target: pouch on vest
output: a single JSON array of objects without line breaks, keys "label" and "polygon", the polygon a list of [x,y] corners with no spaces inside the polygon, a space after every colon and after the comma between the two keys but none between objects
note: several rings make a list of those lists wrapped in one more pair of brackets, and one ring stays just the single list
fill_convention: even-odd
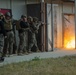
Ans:
[{"label": "pouch on vest", "polygon": [[21,29],[20,25],[20,21],[17,21],[16,24],[16,30],[17,30]]},{"label": "pouch on vest", "polygon": [[12,28],[12,22],[10,21],[6,21],[4,25],[6,31],[7,30],[11,30]]}]

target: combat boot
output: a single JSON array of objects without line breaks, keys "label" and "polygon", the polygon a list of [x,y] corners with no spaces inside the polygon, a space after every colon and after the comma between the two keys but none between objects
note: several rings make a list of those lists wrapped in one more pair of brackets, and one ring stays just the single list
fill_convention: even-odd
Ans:
[{"label": "combat boot", "polygon": [[30,50],[28,50],[28,53],[32,53],[32,51]]},{"label": "combat boot", "polygon": [[19,56],[23,56],[25,54],[21,53],[18,53]]},{"label": "combat boot", "polygon": [[42,52],[39,50],[39,49],[35,51],[37,52]]},{"label": "combat boot", "polygon": [[3,62],[4,61],[4,57],[0,57],[0,62]]},{"label": "combat boot", "polygon": [[26,55],[30,54],[26,51],[23,51],[24,56],[25,55]]}]

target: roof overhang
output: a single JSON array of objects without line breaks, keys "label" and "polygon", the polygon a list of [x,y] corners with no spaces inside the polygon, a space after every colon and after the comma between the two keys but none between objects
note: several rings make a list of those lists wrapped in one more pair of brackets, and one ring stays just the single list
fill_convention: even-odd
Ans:
[{"label": "roof overhang", "polygon": [[66,2],[73,3],[74,3],[74,0],[44,0],[46,4],[47,3],[52,3],[50,2],[55,3],[64,2],[68,3]]},{"label": "roof overhang", "polygon": [[[74,0],[49,0],[52,1],[58,1],[69,2],[74,2]],[[46,0],[46,1],[47,1],[48,0]]]}]

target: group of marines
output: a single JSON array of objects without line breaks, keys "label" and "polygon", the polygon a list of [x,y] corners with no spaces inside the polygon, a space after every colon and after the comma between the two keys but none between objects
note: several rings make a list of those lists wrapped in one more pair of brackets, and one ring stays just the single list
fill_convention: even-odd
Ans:
[{"label": "group of marines", "polygon": [[[40,51],[38,47],[37,42],[36,36],[38,33],[39,27],[42,25],[44,25],[40,22],[39,21],[37,17],[33,17],[29,16],[28,17],[25,15],[21,15],[21,18],[18,20],[14,20],[9,12],[5,13],[4,16],[1,12],[0,15],[0,61],[3,61],[5,56],[7,55],[10,56],[13,54],[13,51],[18,55],[28,54],[32,52],[31,50],[34,45],[36,48],[35,52],[36,51],[39,52]],[[17,38],[15,34],[16,32],[17,31],[18,31],[19,39],[19,43],[17,48],[16,39]],[[16,30],[15,32],[15,28],[16,26]],[[15,51],[14,49],[15,47]]]}]

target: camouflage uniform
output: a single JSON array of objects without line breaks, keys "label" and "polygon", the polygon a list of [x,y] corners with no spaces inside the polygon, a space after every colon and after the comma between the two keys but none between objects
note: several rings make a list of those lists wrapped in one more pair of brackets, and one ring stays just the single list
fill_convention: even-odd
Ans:
[{"label": "camouflage uniform", "polygon": [[37,32],[38,34],[38,30],[39,28],[38,23],[32,22],[30,24],[29,22],[30,28],[30,34],[29,32],[30,36],[29,34],[30,39],[29,44],[28,50],[29,48],[29,52],[31,52],[31,49],[34,45],[36,47],[36,51],[39,51],[39,49],[37,45],[36,34]]},{"label": "camouflage uniform", "polygon": [[27,20],[25,21],[22,20],[27,17],[24,15],[22,15],[21,18],[20,25],[21,29],[19,29],[19,41],[20,39],[19,43],[18,54],[26,53],[27,51],[27,38],[28,26]]},{"label": "camouflage uniform", "polygon": [[4,43],[4,35],[2,34],[0,34],[0,62],[4,61],[3,51]]},{"label": "camouflage uniform", "polygon": [[4,25],[3,20],[2,22],[3,16],[0,12],[0,61],[4,61],[3,54],[4,41],[5,32]]},{"label": "camouflage uniform", "polygon": [[[13,49],[14,37],[13,29],[12,25],[12,21],[10,17],[11,17],[9,13],[6,13],[5,16],[5,21],[4,25],[6,32],[6,34],[7,38],[5,38],[4,49],[4,53],[6,56],[7,52],[7,50],[9,55],[10,55],[13,53]],[[9,17],[9,19],[6,18]]]},{"label": "camouflage uniform", "polygon": [[0,58],[2,56],[3,52],[4,42],[4,38],[3,34],[0,34]]},{"label": "camouflage uniform", "polygon": [[6,54],[8,50],[8,54],[11,55],[13,52],[13,47],[14,39],[14,35],[13,31],[8,31],[10,32],[6,32],[6,34],[7,38],[5,38],[5,42],[4,47],[6,51],[5,50],[6,53],[4,54]]}]

